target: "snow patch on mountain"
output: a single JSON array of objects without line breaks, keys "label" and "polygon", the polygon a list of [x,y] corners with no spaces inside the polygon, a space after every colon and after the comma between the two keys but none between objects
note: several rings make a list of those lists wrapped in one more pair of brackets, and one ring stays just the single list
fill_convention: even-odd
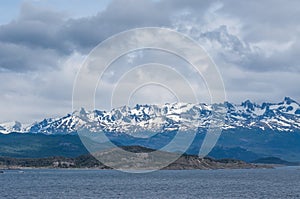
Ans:
[{"label": "snow patch on mountain", "polygon": [[257,104],[247,100],[238,105],[227,102],[220,104],[216,104],[208,105],[203,103],[199,104],[183,103],[169,103],[162,105],[137,105],[133,107],[124,106],[107,111],[93,110],[95,111],[87,111],[83,109],[74,112],[63,117],[45,119],[39,122],[36,122],[26,127],[24,127],[18,122],[0,124],[0,133],[20,132],[27,133],[60,134],[66,134],[75,133],[81,129],[87,129],[92,132],[98,132],[102,131],[109,132],[133,134],[137,134],[142,132],[148,134],[168,132],[180,129],[184,131],[206,129],[210,127],[215,116],[224,114],[224,120],[217,124],[224,130],[241,128],[254,129],[270,130],[288,132],[300,131],[300,112],[299,103],[290,98],[286,97],[281,103],[267,103]]},{"label": "snow patch on mountain", "polygon": [[0,124],[0,133],[5,134],[7,134],[13,132],[24,132],[24,130],[21,123],[17,121],[12,121],[14,122],[8,122]]}]

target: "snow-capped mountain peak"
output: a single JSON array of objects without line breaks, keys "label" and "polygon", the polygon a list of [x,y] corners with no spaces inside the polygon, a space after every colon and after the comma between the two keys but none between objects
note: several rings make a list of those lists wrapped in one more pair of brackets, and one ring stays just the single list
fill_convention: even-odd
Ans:
[{"label": "snow-capped mountain peak", "polygon": [[213,113],[222,111],[226,112],[223,123],[219,123],[224,130],[238,128],[257,129],[290,132],[300,131],[300,112],[299,103],[289,97],[285,97],[283,101],[279,103],[267,103],[257,104],[247,100],[238,105],[227,102],[220,104],[216,104],[208,105],[203,103],[199,104],[185,103],[168,103],[161,105],[144,105],[138,104],[133,107],[124,106],[107,111],[96,110],[88,111],[83,108],[63,117],[55,118],[49,118],[32,124],[25,128],[18,122],[0,124],[0,133],[19,132],[53,134],[64,134],[75,133],[80,129],[84,128],[94,132],[104,131],[109,132],[135,134],[140,132],[153,133],[168,132],[180,129],[186,131],[193,129],[207,129],[211,124]]},{"label": "snow-capped mountain peak", "polygon": [[17,121],[12,121],[14,122],[8,122],[0,124],[0,133],[7,134],[13,132],[22,132],[23,130],[22,125],[21,123]]}]

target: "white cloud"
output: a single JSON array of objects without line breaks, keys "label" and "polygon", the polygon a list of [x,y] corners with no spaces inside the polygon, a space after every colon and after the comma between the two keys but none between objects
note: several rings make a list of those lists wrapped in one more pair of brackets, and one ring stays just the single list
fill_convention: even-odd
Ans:
[{"label": "white cloud", "polygon": [[12,72],[0,73],[1,84],[0,89],[0,108],[4,114],[1,114],[0,121],[9,121],[16,120],[27,123],[46,117],[63,115],[72,111],[72,93],[73,83],[78,69],[84,58],[83,56],[75,53],[67,59],[62,60],[59,69],[39,71],[24,73],[16,73]]},{"label": "white cloud", "polygon": [[[39,7],[38,3],[34,6],[25,3],[21,10],[19,17],[6,24],[0,26],[0,108],[4,114],[0,115],[0,121],[19,120],[26,122],[41,119],[48,116],[62,115],[71,111],[72,90],[75,77],[81,63],[92,48],[100,42],[114,34],[131,28],[149,26],[156,26],[173,28],[190,36],[204,46],[218,66],[224,80],[227,93],[228,100],[238,103],[248,98],[255,101],[280,101],[285,96],[290,96],[299,101],[300,95],[298,91],[300,67],[299,61],[300,41],[299,9],[300,5],[299,1],[249,1],[245,2],[231,1],[199,1],[164,0],[160,1],[125,1],[114,1],[109,4],[106,9],[92,16],[80,17],[67,16],[57,11]],[[129,69],[132,65],[145,63],[154,59],[158,62],[177,67],[181,73],[187,77],[197,89],[198,94],[206,101],[207,92],[202,80],[194,76],[193,72],[187,69],[188,65],[177,59],[160,52],[160,56],[154,53],[149,53],[145,56],[140,54],[132,54],[116,63],[105,75],[103,89],[100,96],[104,101],[108,99],[112,89],[123,72]],[[150,100],[149,90],[153,88],[146,90],[140,90],[137,97],[138,101],[159,101],[159,97],[155,96]],[[161,88],[156,92],[161,95],[161,100],[171,99],[170,95],[165,95],[165,90]],[[173,79],[169,79],[171,83],[180,89],[180,84]]]}]

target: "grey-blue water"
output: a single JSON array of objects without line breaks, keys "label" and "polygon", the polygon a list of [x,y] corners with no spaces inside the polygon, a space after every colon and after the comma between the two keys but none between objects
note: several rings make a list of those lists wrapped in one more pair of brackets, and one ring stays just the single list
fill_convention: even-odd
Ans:
[{"label": "grey-blue water", "polygon": [[3,174],[0,174],[0,198],[7,198],[85,198],[300,198],[300,167],[283,167],[274,169],[225,170],[197,170],[175,171],[161,171],[144,174],[134,174],[105,170],[48,170],[40,169],[26,170],[23,174],[15,170],[7,171]]}]

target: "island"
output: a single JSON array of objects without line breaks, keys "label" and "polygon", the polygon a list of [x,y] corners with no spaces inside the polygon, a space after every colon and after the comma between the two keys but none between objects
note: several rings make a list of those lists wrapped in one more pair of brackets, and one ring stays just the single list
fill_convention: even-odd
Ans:
[{"label": "island", "polygon": [[[115,164],[111,167],[104,164],[99,161],[97,157],[101,156],[101,158],[104,154],[112,160],[114,158],[121,158],[113,154],[118,150],[114,148],[109,150],[99,152],[92,155],[90,154],[82,155],[74,158],[66,157],[54,157],[32,158],[20,158],[4,157],[0,157],[0,169],[13,169],[36,168],[76,168],[99,169],[112,169],[117,167]],[[172,170],[180,170],[199,169],[203,170],[212,169],[241,169],[264,168],[274,168],[270,165],[251,163],[247,163],[243,161],[239,160],[229,159],[221,159],[219,160],[208,157],[203,158],[193,155],[183,154],[176,160],[170,164],[158,169]],[[131,153],[135,157],[130,157],[126,160],[124,165],[124,157],[123,160],[123,165],[119,168],[136,169],[157,169],[154,165],[148,166],[149,159],[145,158],[145,154],[150,155],[154,150],[148,148],[137,146],[127,146],[122,148],[123,150]],[[171,156],[176,154],[175,153],[165,152],[159,152],[162,158]],[[137,164],[144,165],[137,167]],[[119,156],[119,150],[118,153]]]}]

